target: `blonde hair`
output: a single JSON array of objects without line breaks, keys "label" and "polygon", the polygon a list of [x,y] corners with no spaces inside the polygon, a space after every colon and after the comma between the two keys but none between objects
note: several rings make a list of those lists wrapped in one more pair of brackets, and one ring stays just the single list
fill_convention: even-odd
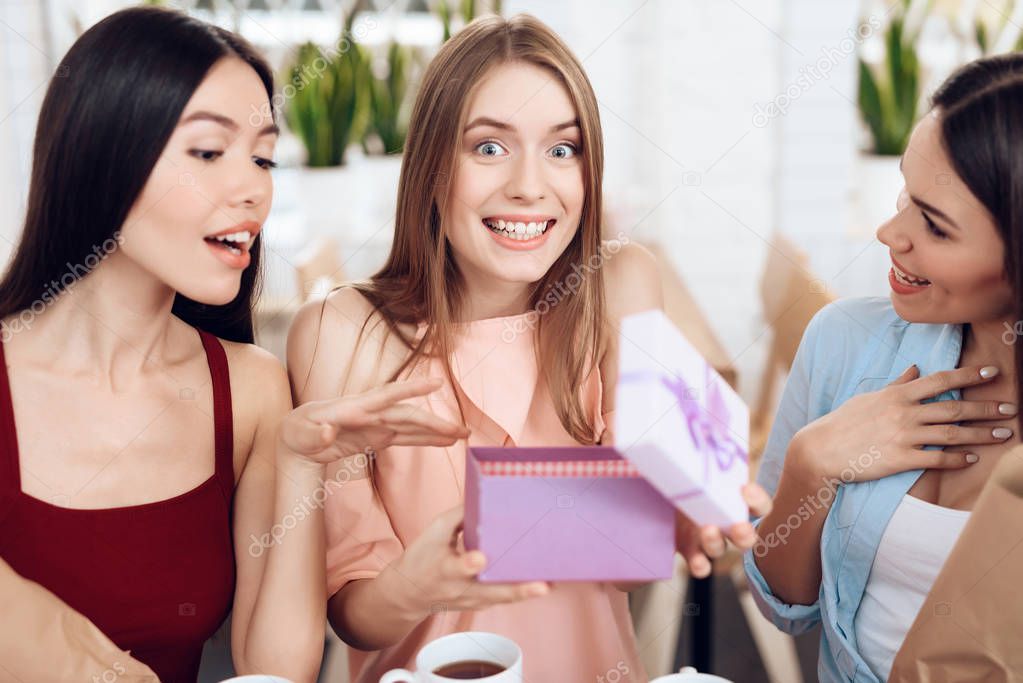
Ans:
[{"label": "blonde hair", "polygon": [[[442,358],[449,380],[454,381],[449,361],[453,347],[453,324],[462,308],[464,284],[446,239],[441,219],[448,201],[448,180],[453,177],[470,97],[486,74],[497,65],[517,61],[543,67],[565,87],[578,115],[585,196],[578,232],[530,295],[530,309],[538,312],[538,304],[573,272],[573,264],[591,263],[599,257],[603,145],[596,97],[579,61],[553,31],[531,15],[509,17],[487,16],[472,21],[443,46],[427,68],[413,109],[400,177],[393,244],[386,264],[368,280],[354,286],[372,303],[390,329],[413,351],[391,378],[396,379],[426,353]],[[561,425],[579,443],[595,443],[599,437],[581,401],[581,387],[605,351],[604,322],[605,295],[602,277],[598,273],[584,278],[572,296],[561,298],[536,319],[535,336],[538,367],[548,385]],[[399,330],[399,324],[426,323],[425,335],[417,339]]]}]

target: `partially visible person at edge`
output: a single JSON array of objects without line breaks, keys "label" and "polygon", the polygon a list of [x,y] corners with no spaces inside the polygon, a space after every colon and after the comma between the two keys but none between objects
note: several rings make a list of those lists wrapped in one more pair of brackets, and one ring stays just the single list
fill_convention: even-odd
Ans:
[{"label": "partially visible person at edge", "polygon": [[757,522],[762,541],[745,556],[745,567],[760,609],[781,629],[798,635],[819,623],[823,624],[818,672],[823,682],[887,680],[894,657],[997,462],[1019,439],[1020,369],[1023,347],[1012,335],[1023,312],[1023,54],[980,59],[957,70],[934,94],[930,111],[917,123],[901,162],[905,185],[892,218],[878,229],[877,238],[889,249],[891,298],[838,300],[818,313],[804,334],[764,455],[758,479],[774,496],[774,510]]},{"label": "partially visible person at edge", "polygon": [[317,500],[326,462],[393,443],[452,444],[465,430],[404,406],[403,400],[430,392],[440,384],[426,379],[305,406],[293,413],[286,373],[271,355],[253,345],[252,308],[257,287],[262,226],[270,209],[276,126],[270,116],[271,69],[240,37],[177,12],[137,7],[115,13],[83,33],[60,63],[40,111],[25,229],[0,286],[0,554],[4,605],[33,605],[28,629],[5,635],[1,671],[23,681],[157,675],[163,683],[195,682],[203,645],[231,612],[231,651],[238,673],[275,673],[300,683],[317,679],[322,654],[326,600],[322,511],[316,506],[283,537],[269,534],[302,501]]}]

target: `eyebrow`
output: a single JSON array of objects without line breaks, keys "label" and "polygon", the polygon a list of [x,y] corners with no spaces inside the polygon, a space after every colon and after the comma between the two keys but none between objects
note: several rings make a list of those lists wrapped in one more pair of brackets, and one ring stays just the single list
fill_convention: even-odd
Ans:
[{"label": "eyebrow", "polygon": [[[471,122],[465,127],[464,132],[467,132],[475,127],[488,126],[504,130],[512,131],[515,130],[513,126],[506,122],[501,121],[488,117],[478,117]],[[551,126],[550,132],[555,132],[566,129],[575,127],[579,128],[579,119],[575,119]]]},{"label": "eyebrow", "polygon": [[[190,115],[181,121],[181,125],[196,121],[212,121],[233,132],[239,131],[239,125],[234,121],[228,117],[208,111],[199,111]],[[277,135],[280,131],[279,127],[275,124],[271,124],[266,126],[259,131],[258,136],[271,135]]]},{"label": "eyebrow", "polygon": [[[931,204],[914,195],[910,194],[909,197],[916,205],[942,220],[950,226],[958,230],[961,228],[945,213]],[[903,163],[904,157],[900,157],[899,166],[900,172],[903,172]]]}]

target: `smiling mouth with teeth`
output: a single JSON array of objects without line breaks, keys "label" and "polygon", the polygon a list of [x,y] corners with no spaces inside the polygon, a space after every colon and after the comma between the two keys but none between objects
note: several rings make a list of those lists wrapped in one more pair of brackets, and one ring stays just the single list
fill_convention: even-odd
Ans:
[{"label": "smiling mouth with teeth", "polygon": [[541,236],[555,224],[555,218],[544,222],[519,222],[505,221],[500,219],[484,218],[483,223],[487,228],[499,236],[518,241],[527,241]]},{"label": "smiling mouth with teeth", "polygon": [[243,250],[247,251],[251,235],[250,231],[242,231],[234,233],[204,238],[209,243],[226,250],[230,253],[236,255],[240,255]]},{"label": "smiling mouth with teeth", "polygon": [[896,265],[893,263],[892,268],[895,278],[900,284],[917,287],[926,287],[932,283],[928,280],[909,275],[903,271]]}]

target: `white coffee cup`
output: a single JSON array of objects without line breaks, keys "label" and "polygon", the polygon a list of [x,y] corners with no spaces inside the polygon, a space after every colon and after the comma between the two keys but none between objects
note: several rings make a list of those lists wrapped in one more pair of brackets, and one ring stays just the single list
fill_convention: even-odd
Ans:
[{"label": "white coffee cup", "polygon": [[671,674],[654,679],[649,683],[733,683],[732,681],[715,675],[703,673],[698,673],[696,669],[692,667],[685,667],[675,674]]},{"label": "white coffee cup", "polygon": [[246,675],[234,677],[220,682],[222,683],[293,683],[289,680],[281,677],[261,674],[257,674],[255,675]]},{"label": "white coffee cup", "polygon": [[522,683],[522,651],[514,641],[496,634],[484,632],[460,632],[441,637],[429,643],[420,650],[415,660],[416,672],[396,668],[388,672],[380,679],[380,683],[446,683],[454,679],[437,675],[433,671],[446,665],[469,661],[486,661],[505,667],[501,673],[474,680],[490,683]]}]

